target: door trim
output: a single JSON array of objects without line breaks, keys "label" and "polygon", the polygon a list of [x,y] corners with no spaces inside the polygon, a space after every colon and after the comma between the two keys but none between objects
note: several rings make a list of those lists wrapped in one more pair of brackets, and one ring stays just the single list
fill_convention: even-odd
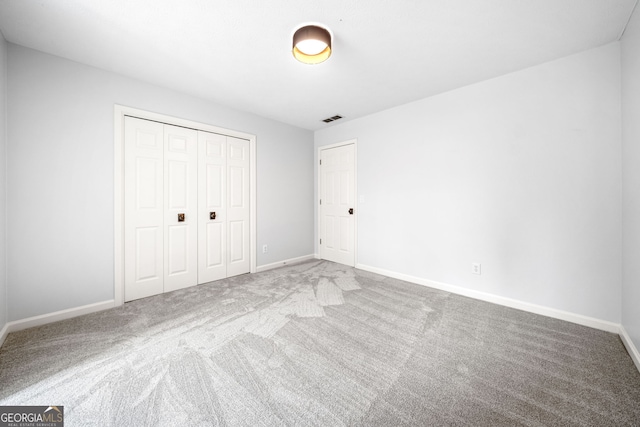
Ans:
[{"label": "door trim", "polygon": [[226,135],[248,140],[250,144],[250,250],[251,263],[250,272],[254,274],[257,270],[256,264],[257,260],[256,251],[257,246],[256,239],[256,220],[257,216],[256,201],[257,178],[256,171],[256,135],[246,133],[175,117],[115,104],[114,109],[114,306],[120,306],[124,304],[124,191],[124,116],[130,116],[188,128]]},{"label": "door trim", "polygon": [[319,146],[316,153],[317,157],[315,161],[317,187],[316,208],[317,215],[315,248],[317,248],[316,253],[318,258],[321,259],[319,241],[321,233],[321,225],[320,205],[319,203],[321,195],[321,171],[319,167],[319,162],[321,158],[321,151],[348,145],[354,145],[354,208],[355,212],[354,219],[354,240],[353,244],[354,252],[354,266],[358,264],[358,218],[359,214],[357,180],[357,139],[352,139],[341,142],[327,145]]}]

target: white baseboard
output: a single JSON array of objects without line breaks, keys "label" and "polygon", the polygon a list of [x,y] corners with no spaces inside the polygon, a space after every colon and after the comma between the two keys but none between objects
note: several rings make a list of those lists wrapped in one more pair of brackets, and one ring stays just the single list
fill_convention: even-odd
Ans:
[{"label": "white baseboard", "polygon": [[475,290],[469,289],[454,285],[433,281],[404,274],[381,269],[365,265],[359,264],[355,268],[413,283],[468,297],[476,299],[549,317],[567,321],[601,330],[618,334],[620,331],[620,324],[615,323],[556,309],[530,303]]},{"label": "white baseboard", "polygon": [[[1,347],[9,333],[18,331],[33,327],[44,325],[50,323],[112,308],[116,306],[115,300],[110,300],[101,302],[41,315],[6,323],[0,332],[0,347]],[[257,272],[265,271],[287,265],[318,258],[316,254],[309,255],[293,258],[278,262],[257,267]]]},{"label": "white baseboard", "polygon": [[640,370],[640,352],[633,342],[623,326],[621,324],[619,334],[621,339],[628,352],[634,363],[639,372]]},{"label": "white baseboard", "polygon": [[46,314],[36,316],[7,323],[0,334],[0,346],[1,346],[9,333],[15,332],[33,327],[39,326],[87,314],[104,310],[115,307],[115,301],[113,300],[106,301],[68,309]]},{"label": "white baseboard", "polygon": [[291,264],[305,261],[317,258],[315,254],[311,254],[303,256],[289,259],[281,261],[260,266],[257,267],[256,272],[258,273]]},{"label": "white baseboard", "polygon": [[0,346],[1,348],[5,340],[9,333],[9,325],[8,323],[4,325],[4,326],[0,332]]},{"label": "white baseboard", "polygon": [[[525,302],[440,282],[433,281],[404,274],[365,265],[359,263],[356,268],[374,273],[468,297],[530,312],[618,334],[638,370],[640,371],[640,352],[636,347],[623,326],[615,323]],[[9,333],[21,330],[112,308],[116,306],[114,299],[106,301],[9,322],[0,330],[0,347],[2,346]],[[311,254],[261,266],[257,268],[257,273],[286,265],[319,258],[317,254]]]}]

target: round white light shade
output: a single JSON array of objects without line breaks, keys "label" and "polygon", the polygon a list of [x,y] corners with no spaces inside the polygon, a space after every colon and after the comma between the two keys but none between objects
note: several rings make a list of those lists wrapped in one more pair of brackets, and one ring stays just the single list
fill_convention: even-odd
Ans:
[{"label": "round white light shade", "polygon": [[323,62],[331,56],[331,35],[327,29],[314,25],[309,25],[300,28],[293,34],[293,48],[292,52],[294,57],[299,61],[308,64],[317,64]]}]

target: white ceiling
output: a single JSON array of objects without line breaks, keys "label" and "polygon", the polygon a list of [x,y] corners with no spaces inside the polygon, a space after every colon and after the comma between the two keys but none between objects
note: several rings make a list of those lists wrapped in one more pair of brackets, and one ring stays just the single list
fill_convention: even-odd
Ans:
[{"label": "white ceiling", "polygon": [[[1,0],[0,5],[0,29],[7,41],[208,99],[220,104],[312,130],[328,127],[320,119],[339,114],[345,117],[341,122],[615,41],[620,37],[637,0],[268,0]],[[310,21],[328,26],[334,35],[334,53],[327,62],[313,66],[300,64],[291,56],[291,35],[299,25]]]}]

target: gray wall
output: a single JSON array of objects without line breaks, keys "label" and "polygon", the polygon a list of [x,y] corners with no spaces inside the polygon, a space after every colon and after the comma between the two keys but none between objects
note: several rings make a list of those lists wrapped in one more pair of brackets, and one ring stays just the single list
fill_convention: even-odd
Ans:
[{"label": "gray wall", "polygon": [[640,11],[636,9],[622,40],[622,135],[623,165],[623,269],[622,302],[622,324],[638,350],[640,347],[640,190]]},{"label": "gray wall", "polygon": [[[440,282],[616,323],[620,323],[621,277],[621,209],[620,44],[615,43],[321,130],[315,133],[315,147],[358,138],[358,194],[365,202],[358,205],[358,264]],[[471,275],[471,264],[482,263],[482,276]]]},{"label": "gray wall", "polygon": [[6,268],[6,172],[7,122],[6,97],[7,91],[7,44],[0,32],[0,330],[1,332],[8,320],[8,314]]},{"label": "gray wall", "polygon": [[114,283],[113,118],[114,103],[245,132],[257,135],[257,244],[269,244],[268,254],[258,253],[257,266],[313,253],[313,171],[309,166],[313,160],[313,139],[312,132],[220,106],[206,101],[12,44],[8,44],[8,218],[8,292],[10,321],[112,299]]}]

